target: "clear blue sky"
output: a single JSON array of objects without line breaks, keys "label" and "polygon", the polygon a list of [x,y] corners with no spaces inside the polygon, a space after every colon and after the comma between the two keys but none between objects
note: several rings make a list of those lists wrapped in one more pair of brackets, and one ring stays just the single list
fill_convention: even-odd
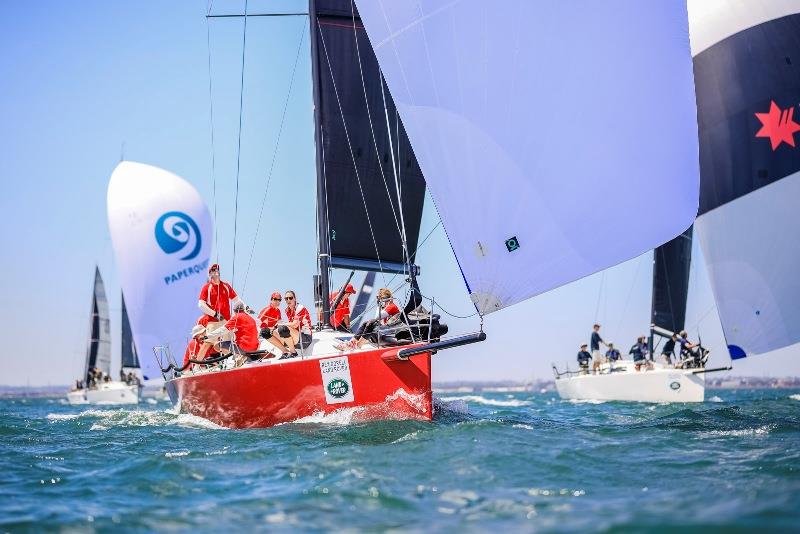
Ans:
[{"label": "clear blue sky", "polygon": [[[85,351],[94,264],[99,264],[110,296],[114,349],[118,350],[120,303],[118,283],[107,224],[105,202],[108,179],[124,148],[124,158],[163,167],[193,182],[216,215],[219,239],[216,247],[226,280],[232,276],[234,200],[242,33],[242,19],[218,19],[210,22],[217,195],[212,190],[208,52],[204,1],[160,2],[61,2],[6,1],[0,21],[0,118],[0,177],[4,189],[0,201],[4,223],[0,238],[3,262],[0,289],[7,302],[0,313],[6,335],[1,384],[67,384],[81,373]],[[304,302],[311,303],[311,277],[315,269],[314,158],[308,33],[304,37],[293,90],[289,96],[286,121],[258,237],[255,231],[296,52],[307,21],[306,17],[249,18],[246,56],[235,286],[252,306],[260,309],[273,289],[295,288]],[[645,256],[487,317],[488,342],[436,355],[434,380],[527,379],[551,377],[550,362],[574,364],[575,353],[595,320],[603,324],[603,336],[626,349],[638,334],[646,334],[650,310],[651,255]],[[441,226],[420,250],[421,287],[451,312],[464,316],[474,312]],[[705,343],[714,348],[714,364],[727,364],[722,335],[699,252],[696,248],[687,324],[695,335],[698,323]],[[735,374],[792,376],[800,371],[797,348],[738,364]],[[305,1],[250,1],[250,12],[305,11]],[[478,329],[475,317],[462,320],[446,318],[453,334]],[[242,12],[244,2],[216,0],[214,13]],[[423,236],[439,221],[428,203],[423,220]],[[139,348],[143,358],[152,357],[149,348]]]}]

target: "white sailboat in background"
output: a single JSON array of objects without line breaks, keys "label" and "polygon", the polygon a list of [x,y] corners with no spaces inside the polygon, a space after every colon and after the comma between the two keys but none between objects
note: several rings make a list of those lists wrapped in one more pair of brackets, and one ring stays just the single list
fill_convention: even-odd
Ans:
[{"label": "white sailboat in background", "polygon": [[[796,64],[800,56],[800,1],[740,0],[698,0],[688,2],[700,140],[700,193],[698,214],[694,227],[704,257],[729,356],[731,361],[784,348],[800,342],[800,279],[796,274],[800,251],[795,238],[800,231],[796,207],[800,192],[800,148],[796,140],[800,127],[795,117],[800,117],[800,84]],[[561,398],[576,399],[700,402],[704,400],[704,374],[731,367],[705,368],[703,359],[695,369],[675,369],[656,360],[651,371],[635,372],[632,362],[614,363],[615,372],[606,363],[598,375],[556,372],[556,385]],[[651,355],[657,348],[653,336],[667,337],[685,328],[692,228],[655,250],[651,338]]]},{"label": "white sailboat in background", "polygon": [[[96,266],[91,312],[89,339],[83,375],[83,380],[79,380],[75,388],[67,394],[67,400],[71,405],[86,404],[137,404],[141,397],[141,386],[138,378],[127,381],[111,379],[111,335],[109,309],[103,281],[98,268]],[[123,373],[126,369],[130,374],[138,370],[138,357],[130,336],[130,326],[127,327],[128,334],[126,338],[126,326],[128,321],[123,298],[123,307],[122,330],[123,344],[121,355]],[[126,348],[126,339],[130,339]]]}]

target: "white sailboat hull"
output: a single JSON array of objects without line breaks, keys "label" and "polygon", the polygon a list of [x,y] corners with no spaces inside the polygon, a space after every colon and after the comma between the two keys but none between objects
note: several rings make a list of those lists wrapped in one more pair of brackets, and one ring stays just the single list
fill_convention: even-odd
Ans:
[{"label": "white sailboat hull", "polygon": [[557,377],[555,383],[561,399],[648,402],[703,402],[705,390],[705,374],[693,374],[693,370],[676,369],[659,364],[655,364],[653,369],[636,371],[632,361],[616,362],[611,373],[609,364],[602,364],[599,374],[576,374]]},{"label": "white sailboat hull", "polygon": [[106,383],[102,383],[95,389],[85,389],[70,391],[67,395],[67,399],[70,405],[91,405],[98,404],[102,405],[117,404],[138,404],[141,399],[141,387],[137,385],[129,385],[123,382],[115,381]]}]

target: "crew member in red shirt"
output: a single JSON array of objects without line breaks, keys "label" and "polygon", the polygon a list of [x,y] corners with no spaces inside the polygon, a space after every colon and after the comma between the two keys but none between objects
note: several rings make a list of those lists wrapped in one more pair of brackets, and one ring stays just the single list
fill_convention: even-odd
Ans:
[{"label": "crew member in red shirt", "polygon": [[255,312],[244,304],[230,284],[220,280],[220,265],[215,263],[209,269],[209,282],[204,285],[200,292],[198,306],[204,315],[198,323],[206,327],[210,330],[214,330],[220,327],[223,321],[231,319],[231,302],[235,306],[239,303],[249,313]]},{"label": "crew member in red shirt", "polygon": [[[206,329],[202,324],[196,324],[192,329],[191,334],[192,338],[189,343],[185,351],[183,362],[184,370],[188,369],[189,359],[198,360],[199,358],[199,354],[204,343],[203,338],[205,337]],[[218,354],[212,349],[208,356],[212,357]],[[194,364],[190,367],[194,369]]]},{"label": "crew member in red shirt", "polygon": [[[297,302],[295,291],[289,290],[285,292],[284,298],[286,302],[286,307],[285,311],[288,322],[288,339],[283,339],[291,352],[293,357],[297,355],[297,346],[302,350],[307,349],[312,343],[312,327],[311,316],[308,309]],[[287,333],[282,331],[281,338],[287,337],[282,335]]]},{"label": "crew member in red shirt", "polygon": [[260,331],[260,336],[268,341],[280,350],[282,354],[286,352],[287,348],[284,344],[279,335],[279,330],[278,325],[282,318],[280,306],[282,299],[280,292],[273,292],[271,296],[269,305],[262,309],[258,315]]},{"label": "crew member in red shirt", "polygon": [[255,351],[259,348],[257,322],[247,313],[242,303],[237,303],[234,307],[234,313],[228,321],[221,327],[208,333],[203,347],[200,352],[201,357],[208,346],[213,343],[215,348],[222,354],[237,354],[236,364],[237,367],[243,364],[247,357],[244,353]]},{"label": "crew member in red shirt", "polygon": [[357,334],[349,342],[337,344],[336,347],[339,350],[353,350],[359,348],[368,341],[367,335],[371,338],[376,337],[375,331],[379,325],[385,325],[399,317],[401,312],[398,306],[394,303],[391,291],[387,288],[380,288],[377,293],[378,306],[375,318],[362,323]]},{"label": "crew member in red shirt", "polygon": [[[349,296],[356,293],[352,285],[353,284],[347,284],[344,290],[344,295],[336,309],[331,311],[331,316],[330,321],[332,326],[337,330],[350,331],[350,307]],[[338,291],[330,293],[330,306],[333,306],[339,293]]]}]

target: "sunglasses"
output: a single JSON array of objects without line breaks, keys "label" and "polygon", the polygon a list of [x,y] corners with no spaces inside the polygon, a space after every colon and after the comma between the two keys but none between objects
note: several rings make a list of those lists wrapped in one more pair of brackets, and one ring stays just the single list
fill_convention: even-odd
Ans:
[{"label": "sunglasses", "polygon": [[281,302],[280,301],[282,300],[279,298],[273,298],[270,300],[275,301]]},{"label": "sunglasses", "polygon": [[294,297],[292,296],[286,296],[285,299],[288,300],[294,300]]}]

